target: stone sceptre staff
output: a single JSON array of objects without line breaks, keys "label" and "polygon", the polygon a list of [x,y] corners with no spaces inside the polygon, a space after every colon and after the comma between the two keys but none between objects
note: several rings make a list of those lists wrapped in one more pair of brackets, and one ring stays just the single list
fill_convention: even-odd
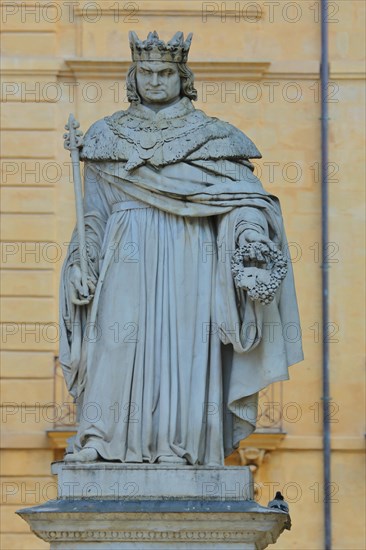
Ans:
[{"label": "stone sceptre staff", "polygon": [[80,266],[83,294],[86,298],[89,294],[88,285],[88,265],[86,255],[85,225],[84,218],[83,197],[81,176],[80,169],[80,161],[79,150],[83,144],[83,132],[79,131],[80,124],[75,118],[73,114],[70,114],[68,121],[64,128],[69,132],[64,134],[64,145],[65,149],[69,150],[72,162],[75,197],[77,224],[77,228],[79,243]]}]

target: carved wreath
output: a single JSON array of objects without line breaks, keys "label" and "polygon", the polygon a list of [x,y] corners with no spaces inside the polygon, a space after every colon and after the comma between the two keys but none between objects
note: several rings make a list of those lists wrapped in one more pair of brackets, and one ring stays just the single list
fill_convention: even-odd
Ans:
[{"label": "carved wreath", "polygon": [[[287,262],[281,251],[277,250],[270,250],[265,244],[257,242],[253,242],[237,248],[232,257],[231,263],[232,273],[236,287],[240,289],[245,290],[252,301],[259,301],[262,305],[266,305],[272,302],[278,289],[286,275],[288,270]],[[264,259],[263,267],[254,267],[252,258],[257,256],[257,251],[259,251]]]}]

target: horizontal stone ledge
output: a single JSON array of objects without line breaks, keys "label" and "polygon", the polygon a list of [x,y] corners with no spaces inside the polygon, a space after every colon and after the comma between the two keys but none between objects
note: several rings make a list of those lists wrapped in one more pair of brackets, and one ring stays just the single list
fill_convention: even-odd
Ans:
[{"label": "horizontal stone ledge", "polygon": [[126,23],[136,24],[141,17],[200,17],[205,23],[205,18],[211,22],[216,21],[221,23],[227,19],[239,19],[250,22],[254,22],[263,18],[265,11],[264,6],[250,2],[238,6],[238,3],[231,0],[219,4],[207,2],[189,2],[180,0],[176,0],[167,4],[166,0],[155,0],[148,2],[131,2],[121,3],[121,8],[116,8],[116,4],[110,5],[103,5],[103,2],[93,8],[92,2],[90,6],[79,6],[74,9],[75,15],[86,20],[86,23],[94,17],[113,17],[115,21],[123,21]]},{"label": "horizontal stone ledge", "polygon": [[251,550],[261,550],[274,543],[282,532],[292,526],[289,515],[281,511],[265,508],[252,501],[201,502],[182,500],[172,502],[160,501],[137,502],[94,500],[83,499],[70,501],[62,500],[50,501],[43,505],[21,510],[17,512],[31,527],[32,531],[39,537],[51,544],[51,550],[62,549],[72,550],[93,549],[96,542],[101,548],[126,549],[177,549],[182,548],[216,550],[242,549]]},{"label": "horizontal stone ledge", "polygon": [[[204,60],[189,61],[188,64],[194,73],[196,80],[235,80],[239,81],[282,80],[295,81],[300,80],[320,80],[320,62],[316,60],[277,61],[261,60],[236,61],[232,60]],[[103,79],[119,79],[126,74],[131,64],[131,60],[120,60],[108,58],[74,58],[65,59],[65,67],[59,71],[59,78],[73,76],[78,79],[88,78]],[[330,79],[339,80],[365,79],[365,68],[360,63],[354,62],[348,65],[333,61],[330,65]]]},{"label": "horizontal stone ledge", "polygon": [[[190,61],[188,64],[198,80],[206,79],[247,80],[261,80],[267,72],[270,66],[270,61],[255,60],[243,62],[231,61],[201,60],[203,61]],[[131,64],[130,60],[120,61],[122,60],[104,59],[70,58],[65,60],[65,70],[61,70],[59,74],[60,78],[74,75],[76,79],[83,78],[114,79],[119,79],[126,74]]]},{"label": "horizontal stone ledge", "polygon": [[[280,444],[277,450],[280,451],[294,451],[298,450],[319,451],[323,451],[323,440],[322,436],[286,436]],[[333,436],[331,439],[331,450],[341,452],[364,452],[365,448],[365,440],[363,436],[357,437]]]},{"label": "horizontal stone ledge", "polygon": [[[323,447],[323,441],[321,436],[301,436],[289,435],[284,432],[259,432],[255,432],[246,439],[240,442],[240,448],[254,447],[264,449],[268,451],[289,451],[295,450],[322,451]],[[331,445],[332,451],[345,452],[364,452],[365,448],[365,441],[363,436],[357,437],[333,436],[331,439]],[[51,448],[66,449],[67,443],[67,439],[76,433],[76,426],[60,426],[56,429],[51,429],[47,431],[47,435],[50,440]]]},{"label": "horizontal stone ledge", "polygon": [[208,514],[219,513],[236,514],[240,513],[255,514],[281,514],[284,518],[289,516],[284,512],[262,506],[253,500],[228,500],[210,501],[186,499],[164,500],[160,499],[150,500],[133,500],[117,499],[113,500],[105,499],[79,499],[55,499],[34,507],[21,509],[16,512],[20,515],[53,514],[71,514],[75,513],[82,514],[118,514],[122,513],[131,514],[176,514],[187,513]]},{"label": "horizontal stone ledge", "polygon": [[62,64],[62,59],[51,57],[45,57],[41,58],[37,56],[29,56],[25,57],[17,56],[4,56],[2,60],[2,71],[3,77],[23,77],[27,76],[32,77],[48,77],[46,78],[54,77],[55,80]]},{"label": "horizontal stone ledge", "polygon": [[[63,78],[119,79],[125,76],[131,64],[131,59],[124,60],[109,58],[98,58],[76,57],[63,59],[31,57],[15,59],[9,56],[4,56],[2,71],[4,78],[13,77],[13,78],[36,77],[56,81]],[[193,71],[197,80],[207,79],[246,80],[320,80],[320,60],[297,60],[287,61],[256,60],[238,61],[230,59],[213,60],[207,59],[189,61],[188,65]],[[334,80],[363,80],[365,76],[365,68],[362,61],[335,60],[330,63],[330,78]]]}]

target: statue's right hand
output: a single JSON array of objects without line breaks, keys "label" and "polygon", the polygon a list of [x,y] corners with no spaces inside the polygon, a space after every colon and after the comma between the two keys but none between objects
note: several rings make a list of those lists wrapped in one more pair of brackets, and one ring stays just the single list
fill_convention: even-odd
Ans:
[{"label": "statue's right hand", "polygon": [[94,277],[88,276],[87,280],[88,288],[88,294],[86,297],[83,291],[82,278],[81,270],[79,265],[74,264],[71,269],[69,280],[69,290],[71,302],[76,305],[86,305],[90,303],[93,298],[97,282]]}]

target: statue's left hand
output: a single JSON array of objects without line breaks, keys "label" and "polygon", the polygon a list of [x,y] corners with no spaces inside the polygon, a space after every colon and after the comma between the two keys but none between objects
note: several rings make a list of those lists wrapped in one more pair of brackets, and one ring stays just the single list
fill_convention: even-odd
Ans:
[{"label": "statue's left hand", "polygon": [[[276,245],[272,242],[270,238],[263,234],[253,229],[245,229],[239,237],[239,246],[243,246],[249,243],[259,242],[267,246],[269,250],[275,251],[277,249]],[[251,253],[251,260],[256,260],[261,262],[265,262],[265,259],[259,249],[254,249]]]}]

